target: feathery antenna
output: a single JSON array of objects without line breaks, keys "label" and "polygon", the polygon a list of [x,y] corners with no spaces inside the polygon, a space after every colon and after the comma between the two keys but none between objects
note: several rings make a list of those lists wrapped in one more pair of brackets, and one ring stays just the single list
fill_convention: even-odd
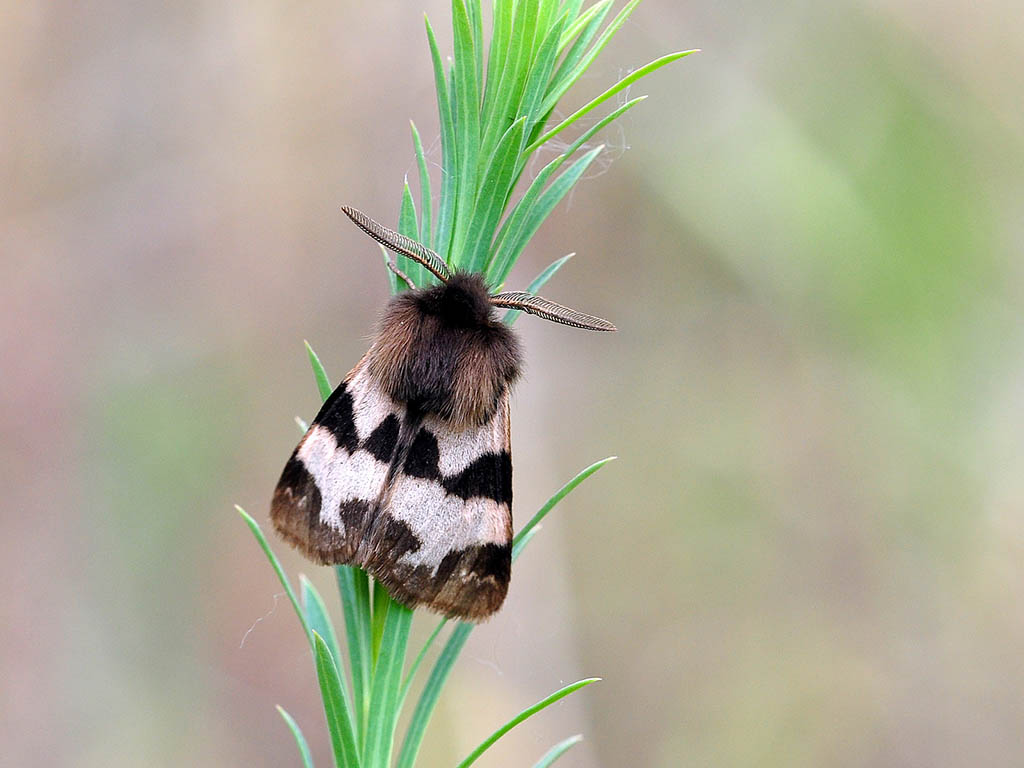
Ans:
[{"label": "feathery antenna", "polygon": [[405,256],[421,264],[443,282],[448,282],[451,277],[451,273],[447,266],[437,253],[418,242],[385,227],[376,222],[361,212],[349,206],[343,206],[342,211],[361,229],[372,238],[390,250]]},{"label": "feathery antenna", "polygon": [[490,296],[491,304],[499,307],[523,311],[536,315],[544,319],[587,330],[604,331],[614,331],[618,329],[611,323],[602,319],[561,305],[539,296],[524,292],[506,292]]}]

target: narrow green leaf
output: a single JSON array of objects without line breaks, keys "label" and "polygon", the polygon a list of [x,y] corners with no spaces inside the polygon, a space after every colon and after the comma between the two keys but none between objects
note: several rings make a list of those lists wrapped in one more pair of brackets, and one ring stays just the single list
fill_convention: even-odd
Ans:
[{"label": "narrow green leaf", "polygon": [[557,87],[577,65],[593,39],[597,34],[603,22],[610,10],[613,0],[600,0],[585,11],[565,32],[560,43],[559,53],[561,54],[565,47],[572,43],[551,81],[551,89]]},{"label": "narrow green leaf", "polygon": [[601,678],[588,678],[569,685],[552,694],[536,704],[524,710],[497,730],[474,750],[466,759],[461,762],[457,768],[466,768],[473,763],[491,746],[500,738],[517,725],[538,712],[546,708],[559,700],[584,687],[598,681]]},{"label": "narrow green leaf", "polygon": [[279,561],[271,549],[258,523],[240,506],[235,504],[235,508],[243,518],[270,562],[291,603],[299,619],[305,633],[312,644],[312,636],[311,629],[305,615]]},{"label": "narrow green leaf", "polygon": [[[410,187],[406,177],[403,187],[403,195],[399,218],[398,227],[399,233],[414,240],[418,238],[419,227],[417,221],[417,214]],[[418,267],[418,262],[410,262]]]},{"label": "narrow green leaf", "polygon": [[312,367],[315,379],[322,401],[326,401],[330,396],[333,391],[329,378],[320,360],[308,341],[304,341],[311,366]]},{"label": "narrow green leaf", "polygon": [[609,6],[612,0],[603,0],[587,8],[583,13],[578,13],[582,5],[582,0],[572,0],[574,1],[563,5],[568,14],[568,27],[563,31],[558,50],[560,55],[563,51],[602,8]]},{"label": "narrow green leaf", "polygon": [[[417,216],[411,191],[406,178],[403,188],[402,199],[399,215],[398,229],[399,233],[415,240],[418,236]],[[424,274],[426,270],[417,262],[402,255],[396,255],[396,267],[410,278],[417,287],[422,287],[425,283]],[[397,281],[398,291],[407,289],[404,281]]]},{"label": "narrow green leaf", "polygon": [[539,524],[524,533],[522,537],[518,541],[518,547],[513,557],[513,562],[515,561],[535,535],[543,529],[543,524]]},{"label": "narrow green leaf", "polygon": [[[535,295],[562,266],[576,254],[571,253],[558,259],[551,264],[536,277],[527,287],[526,292]],[[504,317],[504,322],[509,325],[512,325],[521,313],[521,310],[508,310]]]},{"label": "narrow green leaf", "polygon": [[410,122],[419,173],[419,183],[421,196],[420,225],[418,241],[430,247],[431,243],[433,207],[432,192],[429,171],[420,135],[414,122]]},{"label": "narrow green leaf", "polygon": [[375,670],[378,661],[380,648],[383,636],[388,612],[393,603],[384,585],[374,581],[372,599],[373,605],[371,630],[372,665]]},{"label": "narrow green leaf", "polygon": [[[516,259],[550,213],[575,184],[604,147],[602,144],[579,159],[556,179],[539,195],[531,206],[523,211],[514,239],[502,243],[500,248],[495,249],[495,253],[501,255],[487,268],[487,276],[491,285],[499,285],[503,283]],[[519,212],[518,205],[515,213]]]},{"label": "narrow green leaf", "polygon": [[569,0],[566,2],[561,2],[562,7],[567,13],[570,21],[575,20],[579,15],[583,0]]},{"label": "narrow green leaf", "polygon": [[[504,71],[510,48],[509,43],[513,22],[513,4],[508,2],[495,2],[493,6],[492,31],[489,48],[483,106],[481,113],[485,134],[496,119],[494,111],[495,100],[499,92]],[[487,142],[482,142],[483,148]]]},{"label": "narrow green leaf", "polygon": [[586,23],[573,34],[563,36],[558,53],[575,37],[574,41],[547,84],[545,98],[537,112],[528,144],[532,144],[543,131],[558,101],[550,98],[553,93],[564,94],[573,83],[568,83],[560,90],[560,86],[573,71],[583,56],[611,8],[612,0],[602,0],[587,10],[584,15]]},{"label": "narrow green leaf", "polygon": [[537,61],[539,58],[538,53],[543,42],[554,25],[556,17],[560,16],[560,4],[559,0],[541,0],[537,12],[537,22],[531,54],[531,61]]},{"label": "narrow green leaf", "polygon": [[461,622],[455,627],[433,667],[415,708],[406,733],[398,759],[397,768],[413,768],[421,745],[424,734],[441,692],[454,664],[474,627],[473,624]]},{"label": "narrow green leaf", "polygon": [[536,294],[564,264],[568,262],[575,254],[575,252],[566,255],[555,261],[544,270],[528,285],[527,290],[528,293]]},{"label": "narrow green leaf", "polygon": [[541,118],[540,107],[556,61],[558,42],[567,17],[563,13],[551,27],[538,49],[525,86],[520,113],[528,117],[528,128],[532,129],[535,123]]},{"label": "narrow green leaf", "polygon": [[694,49],[666,55],[634,71],[597,97],[589,102],[535,141],[526,149],[526,153],[530,153],[596,107],[638,80],[668,64],[696,52],[698,52]]},{"label": "narrow green leaf", "polygon": [[[333,626],[331,622],[323,599],[310,580],[304,575],[300,575],[300,589],[302,601],[310,628],[324,639],[333,658],[339,662],[339,667],[341,657],[337,637]],[[344,689],[344,679],[342,678],[343,687]]]},{"label": "narrow green leaf", "polygon": [[367,734],[363,750],[364,760],[368,766],[380,766],[384,768],[391,765],[395,730],[400,709],[402,685],[402,674],[412,617],[412,610],[392,600],[387,612],[379,653],[373,678]]},{"label": "narrow green leaf", "polygon": [[449,256],[455,266],[462,267],[463,249],[472,219],[476,190],[480,137],[480,98],[471,26],[464,0],[452,0],[454,39],[455,131],[458,156],[458,184],[453,236]]},{"label": "narrow green leaf", "polygon": [[471,24],[473,35],[473,43],[476,65],[476,78],[481,87],[482,93],[483,77],[483,54],[484,46],[482,22],[482,5],[481,0],[467,0],[467,9]]},{"label": "narrow green leaf", "polygon": [[565,93],[582,75],[625,22],[641,0],[631,0],[604,30],[595,42],[580,59],[573,68],[558,79],[561,72],[556,73],[556,79],[545,101],[542,112],[546,114],[550,112]]},{"label": "narrow green leaf", "polygon": [[468,239],[465,246],[465,266],[468,271],[481,271],[487,260],[489,247],[511,190],[511,184],[515,174],[527,118],[521,117],[506,132],[493,153],[481,186],[480,195],[476,203]]},{"label": "narrow green leaf", "polygon": [[506,124],[514,119],[520,112],[518,108],[533,59],[532,55],[538,33],[542,0],[519,0],[516,4],[516,15],[512,37],[512,42],[517,54],[514,61],[512,99],[509,103],[510,109]]},{"label": "narrow green leaf", "polygon": [[277,709],[291,731],[298,747],[304,768],[314,768],[312,757],[307,742],[298,725],[288,712],[278,705]]},{"label": "narrow green leaf", "polygon": [[439,200],[437,224],[434,235],[434,250],[449,263],[450,243],[454,219],[458,174],[458,158],[456,146],[455,125],[451,105],[452,96],[449,91],[440,53],[434,33],[428,18],[424,16],[425,24],[434,72],[438,106],[442,151],[441,191]]},{"label": "narrow green leaf", "polygon": [[514,537],[512,555],[515,559],[523,548],[532,529],[540,523],[555,506],[585,480],[608,463],[618,458],[611,456],[596,462],[580,472],[572,479],[560,488],[520,530]]},{"label": "narrow green leaf", "polygon": [[369,578],[365,572],[353,566],[336,566],[335,570],[345,621],[347,647],[352,675],[353,696],[357,739],[363,745],[369,708],[370,688],[372,676],[371,655],[371,603],[369,587]]},{"label": "narrow green leaf", "polygon": [[324,639],[318,633],[312,633],[315,652],[317,673],[336,765],[340,768],[359,768],[361,762],[356,742],[351,714],[343,689],[337,665]]},{"label": "narrow green leaf", "polygon": [[548,768],[560,757],[571,748],[577,744],[583,741],[582,735],[575,735],[564,740],[553,747],[534,764],[533,768]]},{"label": "narrow green leaf", "polygon": [[301,434],[305,434],[309,428],[309,424],[300,417],[296,416],[295,418],[295,422],[299,429]]},{"label": "narrow green leaf", "polygon": [[500,139],[521,113],[519,108],[531,66],[531,52],[536,31],[538,0],[520,0],[515,6],[515,12],[503,69],[495,98],[484,118],[480,150],[484,157],[489,157]]}]

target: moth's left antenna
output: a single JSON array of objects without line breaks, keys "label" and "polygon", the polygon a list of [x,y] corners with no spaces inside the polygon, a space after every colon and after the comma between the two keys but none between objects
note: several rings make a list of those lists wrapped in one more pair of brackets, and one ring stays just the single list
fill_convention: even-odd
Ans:
[{"label": "moth's left antenna", "polygon": [[349,206],[343,206],[342,210],[356,225],[372,238],[389,249],[407,257],[421,264],[443,282],[447,283],[451,277],[451,273],[447,266],[437,253],[418,242],[385,227],[376,222],[361,212]]}]

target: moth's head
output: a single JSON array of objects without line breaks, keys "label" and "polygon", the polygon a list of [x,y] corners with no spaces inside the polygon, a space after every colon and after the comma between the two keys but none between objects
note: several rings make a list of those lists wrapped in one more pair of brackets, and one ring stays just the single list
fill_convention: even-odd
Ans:
[{"label": "moth's head", "polygon": [[[491,295],[481,275],[462,272],[453,273],[437,253],[418,242],[384,227],[357,210],[344,206],[343,210],[358,227],[387,248],[419,263],[441,281],[441,285],[420,291],[419,302],[423,311],[440,316],[453,327],[481,326],[491,321],[491,307],[524,311],[548,320],[587,330],[608,331],[617,330],[611,322],[563,306],[527,292],[505,292]],[[416,286],[389,260],[388,267],[414,290]]]},{"label": "moth's head", "polygon": [[420,308],[427,314],[438,316],[446,326],[456,328],[479,327],[488,323],[491,319],[492,306],[488,289],[481,275],[475,273],[455,272],[446,283],[423,290],[419,299]]}]

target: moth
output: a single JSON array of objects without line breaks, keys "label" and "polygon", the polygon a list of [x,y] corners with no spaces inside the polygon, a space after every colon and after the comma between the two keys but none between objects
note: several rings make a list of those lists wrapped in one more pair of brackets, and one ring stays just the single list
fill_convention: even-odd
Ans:
[{"label": "moth", "polygon": [[421,264],[441,282],[436,286],[417,288],[389,259],[388,266],[411,288],[392,297],[379,320],[371,346],[321,408],[283,470],[272,499],[271,518],[277,533],[311,560],[323,564],[352,564],[365,570],[386,587],[393,598],[411,607],[424,606],[452,618],[480,621],[500,609],[510,582],[512,531],[512,466],[510,448],[509,395],[522,370],[522,353],[515,332],[496,315],[499,308],[516,309],[577,328],[599,331],[616,331],[611,323],[525,292],[490,293],[481,274],[451,271],[435,251],[380,225],[353,208],[343,210],[360,229],[388,249]]}]

